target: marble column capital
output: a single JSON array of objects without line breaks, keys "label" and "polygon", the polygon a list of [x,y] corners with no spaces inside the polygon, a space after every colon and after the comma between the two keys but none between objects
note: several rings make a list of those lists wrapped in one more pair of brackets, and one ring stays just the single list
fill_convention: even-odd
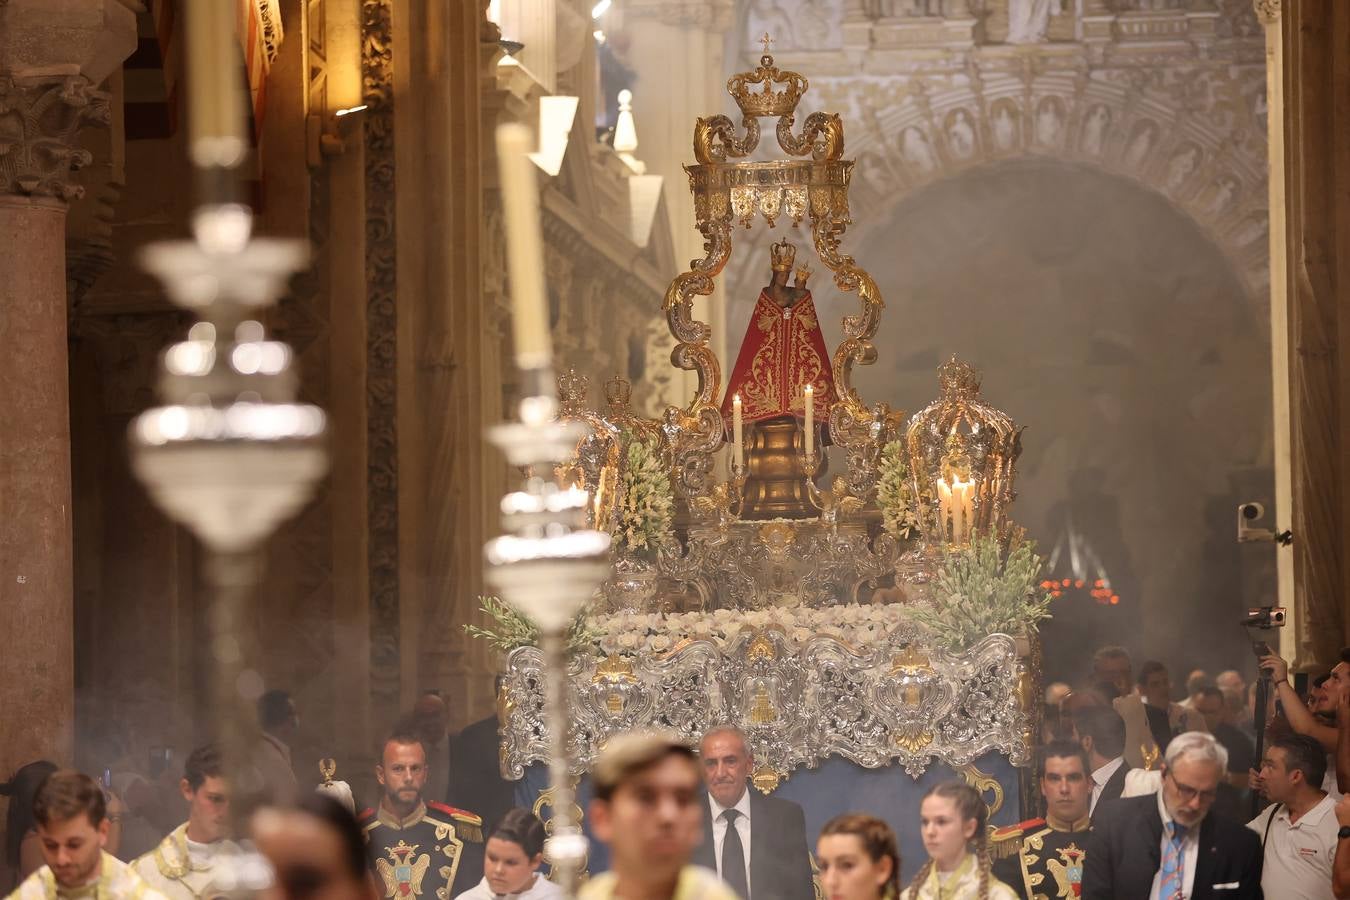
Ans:
[{"label": "marble column capital", "polygon": [[0,194],[53,197],[66,201],[83,193],[71,173],[92,161],[92,155],[79,144],[80,131],[86,124],[107,125],[110,118],[109,95],[96,89],[135,49],[137,40],[135,5],[124,0],[5,0],[0,3]]},{"label": "marble column capital", "polygon": [[0,73],[0,193],[52,197],[67,200],[84,195],[73,173],[93,160],[92,153],[78,145],[80,131],[87,124],[107,125],[110,118],[109,95],[94,88],[79,74],[23,81]]},{"label": "marble column capital", "polygon": [[1282,8],[1282,0],[1253,0],[1253,5],[1259,19],[1265,25],[1273,25],[1280,20]]}]

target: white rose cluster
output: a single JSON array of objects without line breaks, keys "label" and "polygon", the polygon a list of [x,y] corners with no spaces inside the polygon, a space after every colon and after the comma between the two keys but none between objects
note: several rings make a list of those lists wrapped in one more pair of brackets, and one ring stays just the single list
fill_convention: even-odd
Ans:
[{"label": "white rose cluster", "polygon": [[666,653],[686,641],[706,639],[724,651],[743,633],[770,627],[780,628],[790,641],[800,645],[822,634],[860,646],[883,641],[895,626],[910,617],[910,607],[904,603],[870,605],[848,604],[820,608],[794,607],[739,611],[722,609],[712,611],[664,614],[623,613],[591,620],[588,627],[599,636],[595,642],[602,653],[631,655]]}]

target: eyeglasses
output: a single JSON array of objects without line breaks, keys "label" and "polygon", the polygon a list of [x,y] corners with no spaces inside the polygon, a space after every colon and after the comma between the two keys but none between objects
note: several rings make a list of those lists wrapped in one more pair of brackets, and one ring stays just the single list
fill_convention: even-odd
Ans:
[{"label": "eyeglasses", "polygon": [[1182,801],[1188,803],[1198,798],[1202,803],[1207,804],[1213,803],[1217,796],[1217,789],[1203,790],[1179,782],[1170,770],[1165,773],[1167,777],[1171,779]]}]

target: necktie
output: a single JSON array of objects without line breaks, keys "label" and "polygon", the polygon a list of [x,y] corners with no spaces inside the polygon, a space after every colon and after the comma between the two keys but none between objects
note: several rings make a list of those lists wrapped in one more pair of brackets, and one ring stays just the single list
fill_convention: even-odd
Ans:
[{"label": "necktie", "polygon": [[1170,834],[1162,857],[1159,895],[1160,900],[1179,900],[1183,897],[1184,877],[1184,856],[1182,848],[1187,829],[1174,821],[1167,824]]},{"label": "necktie", "polygon": [[750,892],[747,878],[745,853],[741,838],[735,823],[742,813],[735,809],[726,809],[721,816],[726,823],[726,831],[723,841],[721,859],[721,873],[723,881],[734,890],[739,897],[749,900]]}]

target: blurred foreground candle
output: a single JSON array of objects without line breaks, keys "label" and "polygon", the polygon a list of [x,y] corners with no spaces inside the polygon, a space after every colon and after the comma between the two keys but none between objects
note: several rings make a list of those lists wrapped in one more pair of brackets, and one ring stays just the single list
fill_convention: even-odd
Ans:
[{"label": "blurred foreground candle", "polygon": [[814,446],[814,403],[813,398],[814,392],[813,385],[807,384],[804,389],[805,415],[805,451],[808,456],[812,454]]},{"label": "blurred foreground candle", "polygon": [[186,7],[186,55],[189,96],[186,110],[189,122],[189,155],[196,168],[235,168],[242,163],[247,152],[243,92],[238,81],[242,59],[238,48],[235,19],[239,4],[222,0],[192,0]]},{"label": "blurred foreground candle", "polygon": [[537,186],[534,165],[528,155],[533,148],[533,135],[528,127],[520,124],[503,124],[496,129],[496,140],[508,257],[515,359],[517,366],[523,370],[543,369],[551,365],[551,348],[548,319],[548,310],[543,277],[544,268]]},{"label": "blurred foreground candle", "polygon": [[742,402],[737,393],[733,398],[733,457],[735,466],[740,467],[744,466],[743,455],[743,446],[742,439],[743,435]]}]

